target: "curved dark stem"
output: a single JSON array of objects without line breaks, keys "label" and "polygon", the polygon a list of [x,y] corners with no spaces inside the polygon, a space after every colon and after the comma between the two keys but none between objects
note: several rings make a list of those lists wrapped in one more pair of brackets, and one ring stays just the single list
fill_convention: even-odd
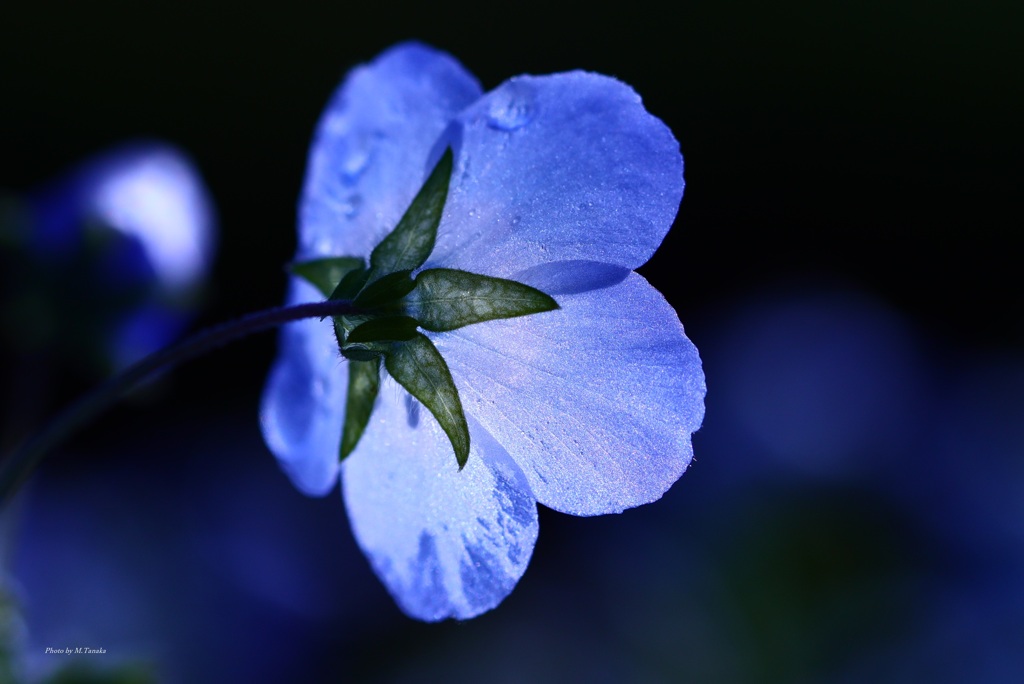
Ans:
[{"label": "curved dark stem", "polygon": [[72,404],[47,425],[42,432],[27,441],[9,456],[0,467],[0,506],[4,505],[25,479],[47,453],[77,430],[114,404],[119,398],[158,372],[203,355],[232,341],[294,321],[310,318],[322,318],[357,312],[356,308],[347,299],[319,302],[264,310],[206,330],[146,357]]}]

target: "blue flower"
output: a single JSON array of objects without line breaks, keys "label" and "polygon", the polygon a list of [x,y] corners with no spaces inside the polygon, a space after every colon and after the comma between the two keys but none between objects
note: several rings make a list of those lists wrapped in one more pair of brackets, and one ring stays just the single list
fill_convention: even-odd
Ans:
[{"label": "blue flower", "polygon": [[[25,205],[23,233],[24,250],[19,265],[28,271],[16,284],[32,295],[37,316],[40,298],[54,309],[49,316],[63,327],[48,334],[60,338],[74,338],[74,354],[82,354],[82,345],[90,342],[108,366],[123,367],[172,341],[187,324],[197,295],[212,264],[216,228],[212,202],[193,164],[180,152],[167,144],[155,142],[128,143],[87,161],[31,195]],[[76,293],[72,307],[65,304],[70,290]]]},{"label": "blue flower", "polygon": [[[448,438],[433,417],[392,380],[382,386],[370,422],[353,454],[338,464],[348,374],[329,321],[304,321],[285,327],[262,401],[264,438],[298,488],[311,496],[330,492],[340,471],[344,499],[357,541],[404,612],[421,619],[470,618],[494,607],[511,591],[528,564],[537,535],[537,503],[574,515],[609,514],[656,500],[680,477],[692,458],[691,435],[702,423],[705,386],[700,360],[670,304],[634,270],[649,259],[674,221],[683,190],[682,161],[677,142],[663,123],[646,112],[634,90],[610,77],[582,72],[512,78],[487,94],[453,57],[418,44],[402,44],[352,72],[327,106],[313,142],[300,208],[297,261],[343,255],[366,256],[397,223],[443,150],[451,146],[455,155],[451,184],[435,248],[423,268],[453,268],[526,283],[556,298],[559,310],[427,334],[450,368],[467,416],[472,445],[466,468],[459,470]],[[323,299],[315,288],[293,277],[287,297],[289,304]]]}]

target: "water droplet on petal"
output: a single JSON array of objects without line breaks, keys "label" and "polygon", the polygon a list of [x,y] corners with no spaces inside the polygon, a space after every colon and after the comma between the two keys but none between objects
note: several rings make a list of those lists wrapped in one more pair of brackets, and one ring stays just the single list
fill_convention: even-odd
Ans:
[{"label": "water droplet on petal", "polygon": [[353,194],[341,202],[340,206],[340,210],[343,216],[347,218],[354,218],[359,212],[360,207],[362,203],[362,197],[357,194]]},{"label": "water droplet on petal", "polygon": [[493,128],[505,131],[511,131],[519,129],[531,121],[535,114],[536,106],[534,89],[525,82],[518,80],[511,80],[492,94],[488,115],[488,124]]},{"label": "water droplet on petal", "polygon": [[339,168],[343,182],[347,184],[354,184],[368,167],[372,152],[372,148],[368,140],[361,139],[353,141],[341,154]]}]

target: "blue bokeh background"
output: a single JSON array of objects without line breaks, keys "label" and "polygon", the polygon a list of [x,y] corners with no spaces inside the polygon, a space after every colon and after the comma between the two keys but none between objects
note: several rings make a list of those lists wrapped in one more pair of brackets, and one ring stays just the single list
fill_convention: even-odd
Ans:
[{"label": "blue bokeh background", "polygon": [[[490,88],[512,74],[584,68],[619,76],[677,133],[686,159],[688,188],[675,227],[644,273],[672,302],[704,358],[709,394],[693,467],[660,502],[616,516],[582,519],[542,510],[540,537],[527,575],[500,608],[468,623],[420,624],[402,616],[354,544],[337,492],[316,501],[295,492],[259,438],[258,397],[274,351],[273,335],[254,339],[185,367],[99,420],[45,464],[5,523],[7,567],[25,616],[25,656],[32,667],[54,667],[45,646],[94,646],[108,652],[87,662],[101,668],[145,660],[168,682],[453,681],[1017,682],[1024,680],[1024,347],[1020,253],[1009,240],[1021,223],[1023,81],[1018,35],[1024,11],[1013,3],[699,3],[661,14],[637,1],[571,14],[527,4],[305,7],[217,0],[196,9],[168,3],[10,5],[0,22],[0,187],[27,193],[78,161],[130,137],[166,138],[190,153],[217,201],[221,247],[200,325],[279,303],[294,242],[294,213],[310,135],[321,108],[347,68],[399,40],[416,37],[452,52]],[[82,391],[94,378],[59,367],[49,368],[52,409]]]}]

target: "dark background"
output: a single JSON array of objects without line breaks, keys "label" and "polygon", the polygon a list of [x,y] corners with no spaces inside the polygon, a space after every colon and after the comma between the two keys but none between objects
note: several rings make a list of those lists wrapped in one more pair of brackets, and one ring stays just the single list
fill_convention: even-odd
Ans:
[{"label": "dark background", "polygon": [[[490,89],[511,75],[582,68],[613,75],[632,85],[677,135],[686,161],[687,190],[675,226],[643,274],[670,299],[705,360],[709,393],[706,427],[695,436],[696,464],[662,502],[620,516],[583,520],[542,511],[540,539],[530,568],[510,598],[494,612],[466,624],[421,625],[402,617],[355,548],[336,493],[314,502],[293,491],[259,438],[256,406],[275,348],[272,334],[250,340],[180,369],[154,393],[111,412],[45,465],[22,514],[13,568],[24,590],[30,650],[69,630],[115,654],[99,667],[137,658],[156,663],[172,681],[301,681],[304,677],[383,681],[438,677],[454,680],[719,681],[857,681],[867,677],[1014,682],[1023,672],[1024,599],[1021,590],[1024,472],[1020,426],[1024,369],[1020,253],[1010,229],[1021,224],[1024,9],[1012,2],[711,2],[682,4],[666,14],[636,2],[555,11],[518,3],[288,6],[255,2],[159,3],[9,3],[0,13],[0,187],[26,193],[82,159],[130,137],[164,138],[190,153],[216,199],[221,229],[219,254],[200,325],[280,303],[309,139],[323,105],[347,69],[402,39],[417,38],[451,52]],[[70,378],[55,390],[55,403],[81,390],[82,378]],[[807,449],[804,432],[810,422],[829,434]],[[790,431],[768,447],[759,424]],[[833,462],[823,446],[858,444]]]}]

